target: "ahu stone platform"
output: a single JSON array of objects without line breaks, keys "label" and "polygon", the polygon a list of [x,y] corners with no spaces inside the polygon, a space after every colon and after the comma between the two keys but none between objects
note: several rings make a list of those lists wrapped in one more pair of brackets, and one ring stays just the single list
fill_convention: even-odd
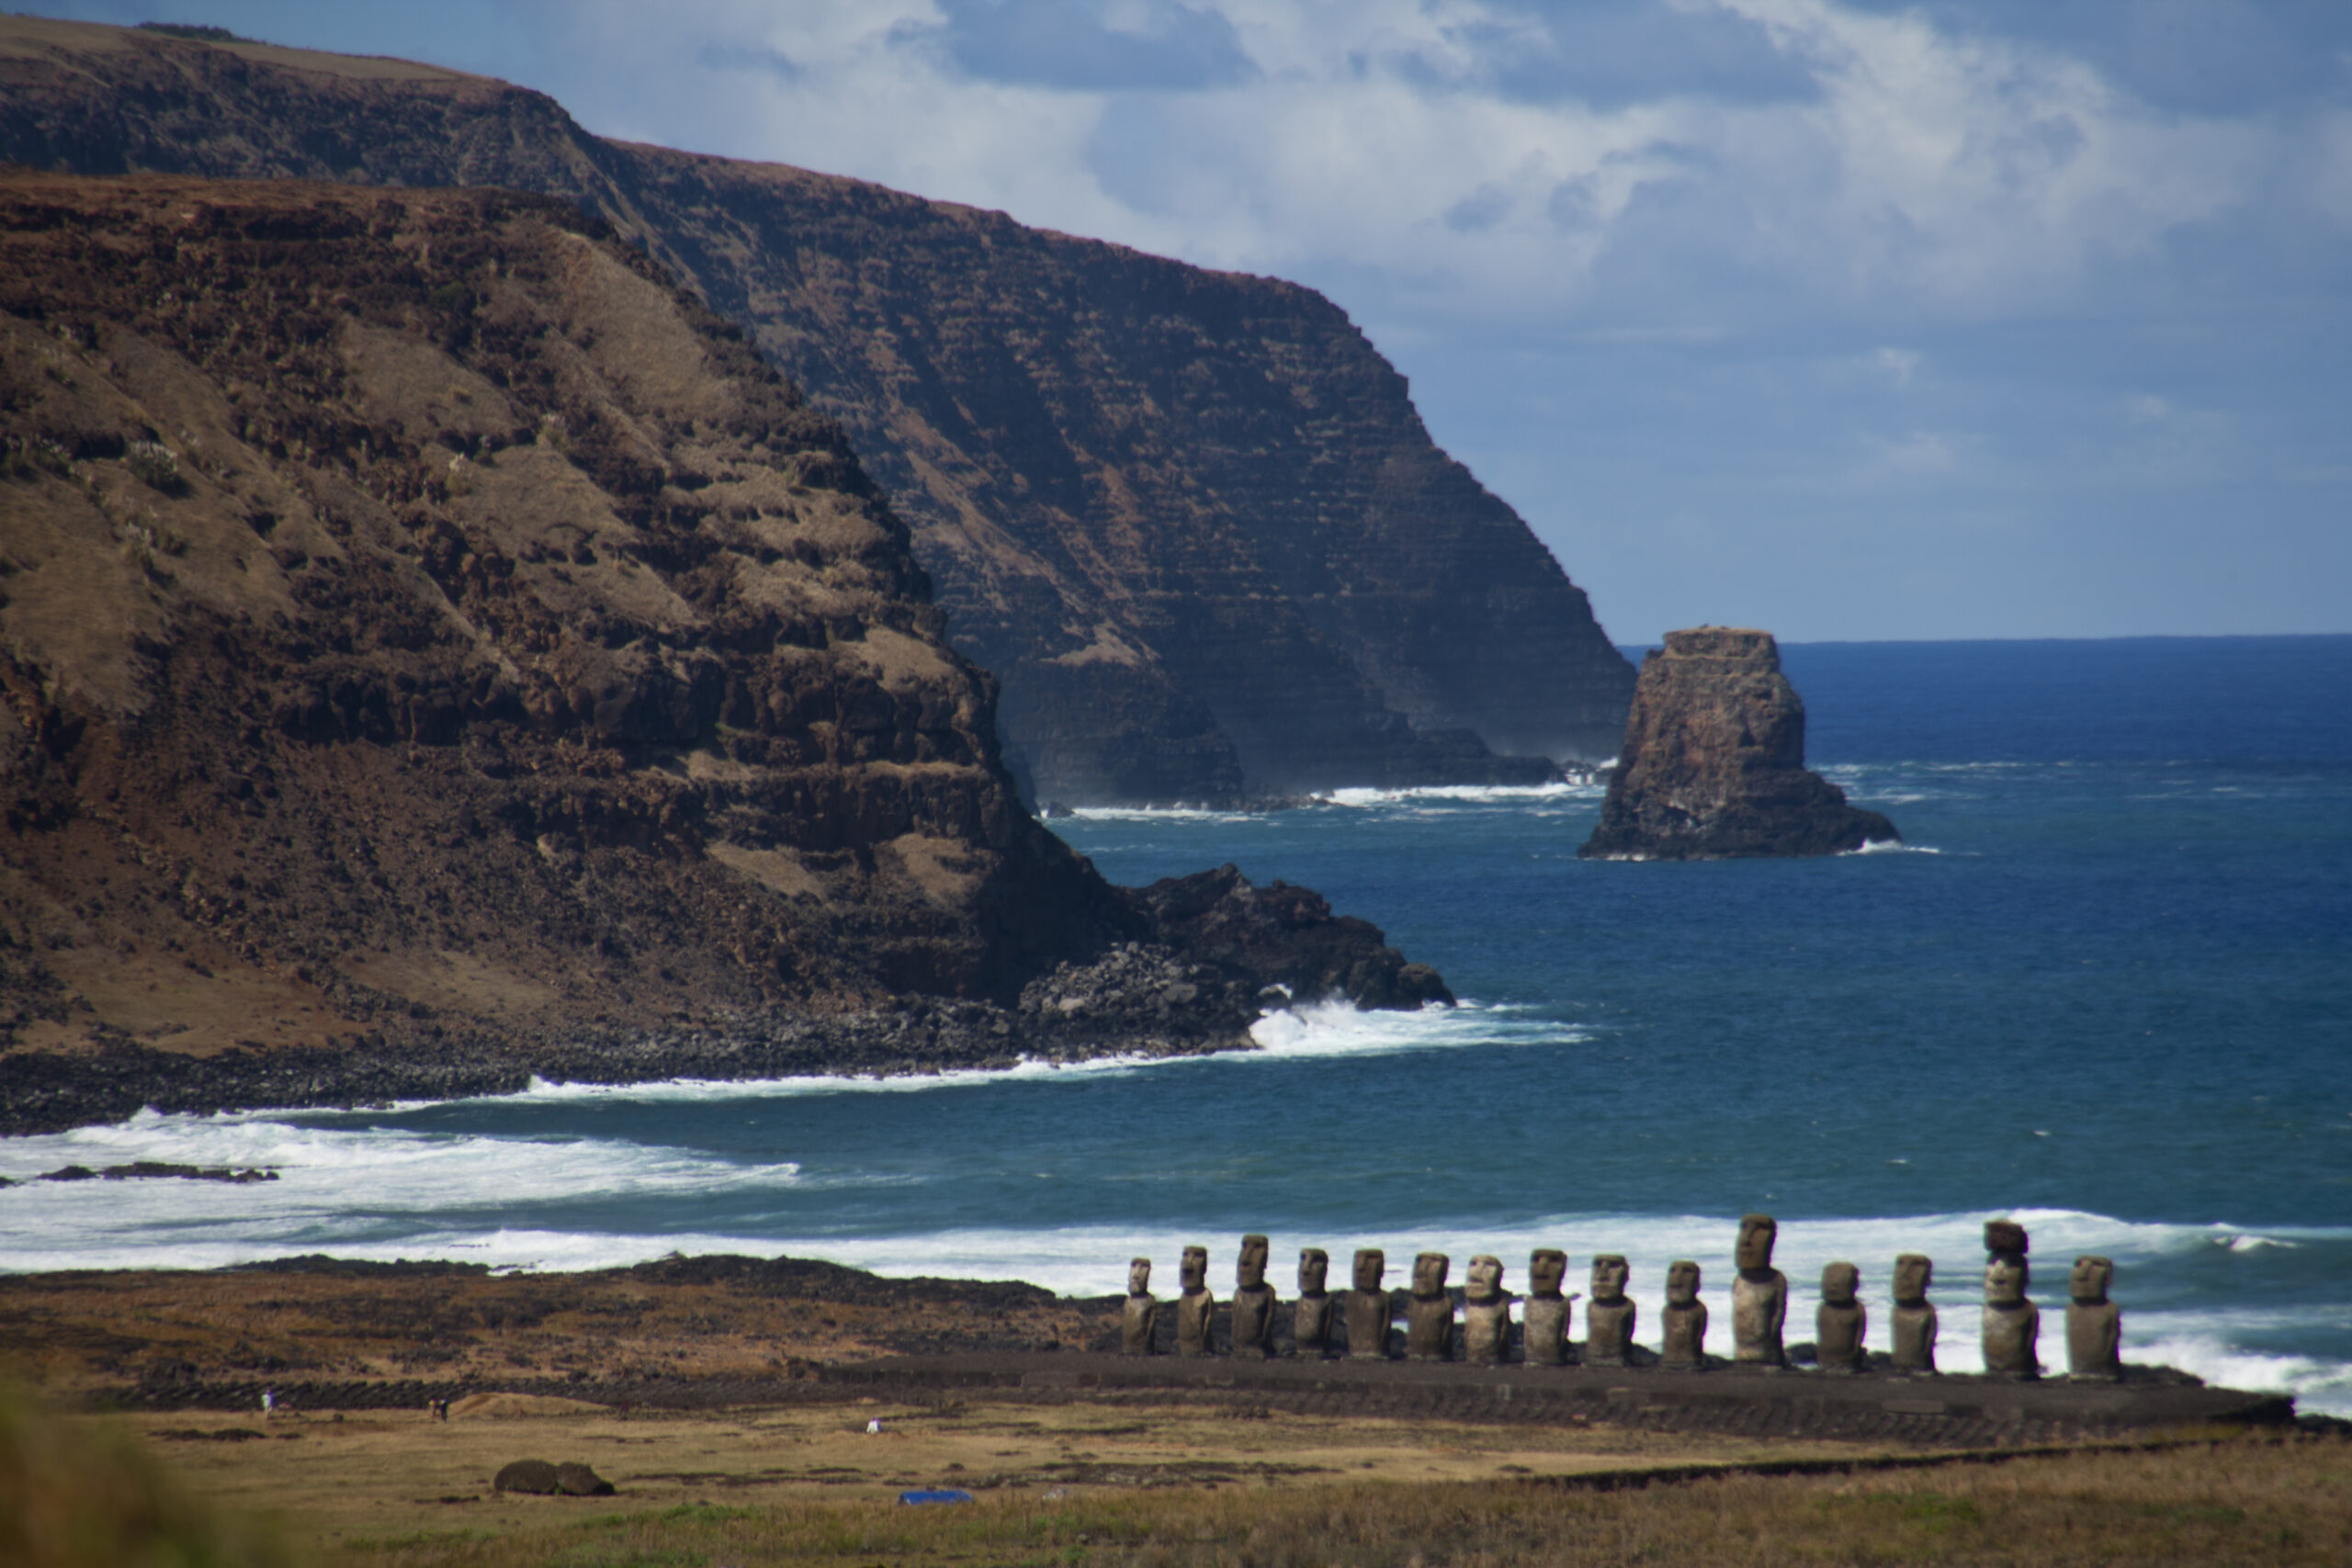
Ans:
[{"label": "ahu stone platform", "polygon": [[899,1357],[821,1369],[820,1386],[914,1400],[967,1392],[1053,1403],[1221,1404],[1314,1416],[1611,1427],[1849,1441],[1930,1449],[1982,1449],[2151,1437],[2182,1427],[2290,1424],[2295,1413],[2287,1396],[2208,1387],[2165,1370],[2131,1368],[2114,1383],[2026,1382],[1970,1375],[1911,1376],[1718,1369],[1697,1373],[1643,1368],[1418,1361],[1143,1359],[1097,1353],[982,1353]]}]

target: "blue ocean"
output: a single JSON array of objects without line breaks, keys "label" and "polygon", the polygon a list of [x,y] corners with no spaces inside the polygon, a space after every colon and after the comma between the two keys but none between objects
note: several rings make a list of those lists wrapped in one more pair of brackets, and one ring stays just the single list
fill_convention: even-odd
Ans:
[{"label": "blue ocean", "polygon": [[[1773,1213],[1802,1324],[1824,1264],[1860,1264],[1879,1348],[1894,1255],[1929,1253],[1947,1309],[1977,1300],[1983,1221],[2014,1215],[2032,1233],[2036,1298],[2055,1309],[2075,1254],[2112,1257],[2128,1356],[2352,1416],[2352,637],[1784,646],[1784,665],[1808,705],[1810,761],[1904,831],[1904,847],[1823,860],[1681,864],[1579,862],[1597,787],[1355,792],[1282,814],[1091,811],[1055,825],[1113,879],[1134,883],[1223,863],[1315,887],[1445,974],[1464,1005],[1400,1016],[1312,1009],[1267,1020],[1252,1054],[913,1079],[542,1088],[514,1097],[371,1111],[172,1117],[0,1143],[0,1176],[143,1158],[277,1168],[273,1185],[47,1183],[0,1191],[0,1268],[216,1264],[300,1251],[568,1269],[708,1249],[825,1258],[891,1273],[1019,1278],[1091,1295],[1123,1289],[1126,1258],[1205,1243],[1222,1280],[1243,1231],[1327,1248],[1501,1254],[1517,1286],[1532,1247],[1567,1248],[1575,1285],[1595,1251],[1629,1255],[1637,1302],[1658,1303],[1670,1259],[1697,1258],[1722,1323],[1737,1215]],[[1977,1365],[1964,1311],[1947,1317],[1945,1365]]]}]

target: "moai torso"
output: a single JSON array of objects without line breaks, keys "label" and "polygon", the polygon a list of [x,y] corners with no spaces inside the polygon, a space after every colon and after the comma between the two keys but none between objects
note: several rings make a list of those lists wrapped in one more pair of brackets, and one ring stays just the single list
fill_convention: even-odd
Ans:
[{"label": "moai torso", "polygon": [[1532,1365],[1562,1365],[1567,1359],[1566,1345],[1571,1298],[1561,1292],[1568,1259],[1564,1252],[1544,1248],[1532,1254],[1529,1294],[1522,1303],[1523,1360]]},{"label": "moai torso", "polygon": [[1358,1250],[1353,1260],[1353,1285],[1344,1304],[1349,1359],[1365,1359],[1387,1358],[1391,1303],[1383,1283],[1385,1255],[1378,1249]]},{"label": "moai torso", "polygon": [[1816,1353],[1820,1371],[1829,1373],[1850,1374],[1867,1370],[1866,1335],[1867,1309],[1858,1297],[1860,1270],[1851,1263],[1837,1262],[1826,1267],[1821,1282],[1821,1301],[1816,1312]]},{"label": "moai torso", "polygon": [[1270,1244],[1265,1236],[1260,1235],[1244,1235],[1237,1265],[1237,1287],[1233,1300],[1231,1322],[1231,1347],[1233,1354],[1266,1357],[1272,1355],[1274,1321],[1278,1303],[1276,1293],[1264,1280]]},{"label": "moai torso", "polygon": [[2021,1254],[1996,1255],[1985,1269],[1982,1344],[1985,1371],[1991,1376],[2021,1379],[2038,1378],[2040,1368],[2037,1355],[2039,1310],[2024,1294],[2029,1280],[2027,1264]]},{"label": "moai torso", "polygon": [[1302,1249],[1298,1272],[1299,1292],[1294,1314],[1294,1354],[1303,1357],[1320,1358],[1329,1353],[1335,1303],[1327,1291],[1329,1255],[1321,1248]]},{"label": "moai torso", "polygon": [[1698,1299],[1702,1276],[1697,1262],[1679,1259],[1669,1266],[1667,1280],[1667,1303],[1661,1314],[1662,1343],[1661,1364],[1671,1369],[1688,1371],[1704,1368],[1704,1341],[1709,1318],[1708,1308]]},{"label": "moai torso", "polygon": [[1777,1368],[1786,1363],[1782,1335],[1789,1290],[1785,1277],[1770,1266],[1778,1225],[1769,1215],[1747,1214],[1741,1221],[1736,1256],[1738,1271],[1732,1289],[1736,1363]]},{"label": "moai torso", "polygon": [[1623,1257],[1613,1255],[1597,1255],[1591,1266],[1591,1295],[1587,1311],[1587,1334],[1583,1358],[1587,1365],[1611,1367],[1625,1366],[1636,1326],[1636,1305],[1624,1292],[1630,1271]]},{"label": "moai torso", "polygon": [[1128,1291],[1123,1309],[1121,1344],[1122,1354],[1130,1356],[1155,1354],[1159,1304],[1149,1292],[1150,1259],[1142,1258],[1131,1260]]},{"label": "moai torso", "polygon": [[1188,1247],[1183,1250],[1182,1269],[1182,1292],[1175,1304],[1177,1353],[1181,1355],[1204,1356],[1215,1354],[1212,1329],[1214,1297],[1205,1283],[1207,1260],[1204,1247]]},{"label": "moai torso", "polygon": [[1896,1259],[1893,1286],[1894,1305],[1890,1316],[1892,1344],[1891,1365],[1898,1372],[1925,1373],[1934,1371],[1938,1321],[1937,1312],[1927,1297],[1932,1279],[1932,1260],[1922,1255],[1905,1254]]},{"label": "moai torso", "polygon": [[1453,1303],[1445,1284],[1451,1260],[1444,1254],[1424,1253],[1418,1255],[1414,1267],[1412,1293],[1407,1308],[1407,1358],[1414,1360],[1450,1360],[1453,1336]]},{"label": "moai torso", "polygon": [[2108,1297],[2114,1265],[2105,1257],[2086,1256],[2076,1258],[2069,1280],[2070,1302],[2065,1313],[2070,1380],[2112,1382],[2120,1378],[2120,1311]]},{"label": "moai torso", "polygon": [[1489,1365],[1506,1360],[1509,1351],[1510,1325],[1510,1296],[1502,1285],[1503,1264],[1489,1254],[1472,1258],[1465,1286],[1462,1338],[1464,1360]]}]

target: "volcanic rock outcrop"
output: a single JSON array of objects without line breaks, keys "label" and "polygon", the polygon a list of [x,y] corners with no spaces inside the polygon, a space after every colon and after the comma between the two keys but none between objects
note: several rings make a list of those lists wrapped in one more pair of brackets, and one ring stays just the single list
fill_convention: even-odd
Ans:
[{"label": "volcanic rock outcrop", "polygon": [[854,181],[593,138],[545,96],[433,67],[27,18],[0,19],[0,157],[43,168],[340,179],[368,185],[496,185],[562,197],[599,214],[672,268],[839,419],[909,525],[958,649],[1001,677],[1007,761],[1041,800],[1221,800],[1335,785],[1538,781],[1553,760],[1613,753],[1634,680],[1575,587],[1513,512],[1431,442],[1399,377],[1339,309],[1313,291],[1276,280],[1207,271]]},{"label": "volcanic rock outcrop", "polygon": [[997,751],[991,680],[949,649],[907,535],[831,422],[649,259],[565,203],[512,193],[151,178],[88,180],[17,172],[0,188],[0,1131],[169,1108],[439,1095],[521,1087],[530,1074],[610,1078],[1001,1064],[1022,1051],[1204,1050],[1240,1043],[1266,987],[1298,979],[1381,1006],[1443,991],[1359,923],[1281,890],[1223,876],[1182,919],[1257,933],[1193,956],[1145,896],[1113,887],[1023,810]]},{"label": "volcanic rock outcrop", "polygon": [[1885,816],[1849,806],[1841,790],[1804,767],[1804,708],[1780,667],[1776,644],[1768,632],[1712,626],[1667,633],[1663,647],[1645,657],[1599,823],[1578,853],[1585,857],[1683,859],[1815,855],[1854,851],[1867,842],[1899,841],[1899,835]]}]

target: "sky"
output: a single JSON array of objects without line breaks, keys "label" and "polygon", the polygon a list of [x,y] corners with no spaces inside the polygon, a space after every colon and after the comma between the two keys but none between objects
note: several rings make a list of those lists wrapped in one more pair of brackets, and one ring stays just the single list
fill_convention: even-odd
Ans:
[{"label": "sky", "polygon": [[2352,632],[2352,5],[2343,0],[531,0],[316,5],[313,0],[83,0],[26,8],[95,21],[201,21],[284,44],[423,59],[541,88],[598,134],[841,173],[1194,262],[1298,280],[1330,296],[1404,373],[1436,439],[1527,518],[1622,643],[1705,622],[1762,626],[1791,640]]}]

